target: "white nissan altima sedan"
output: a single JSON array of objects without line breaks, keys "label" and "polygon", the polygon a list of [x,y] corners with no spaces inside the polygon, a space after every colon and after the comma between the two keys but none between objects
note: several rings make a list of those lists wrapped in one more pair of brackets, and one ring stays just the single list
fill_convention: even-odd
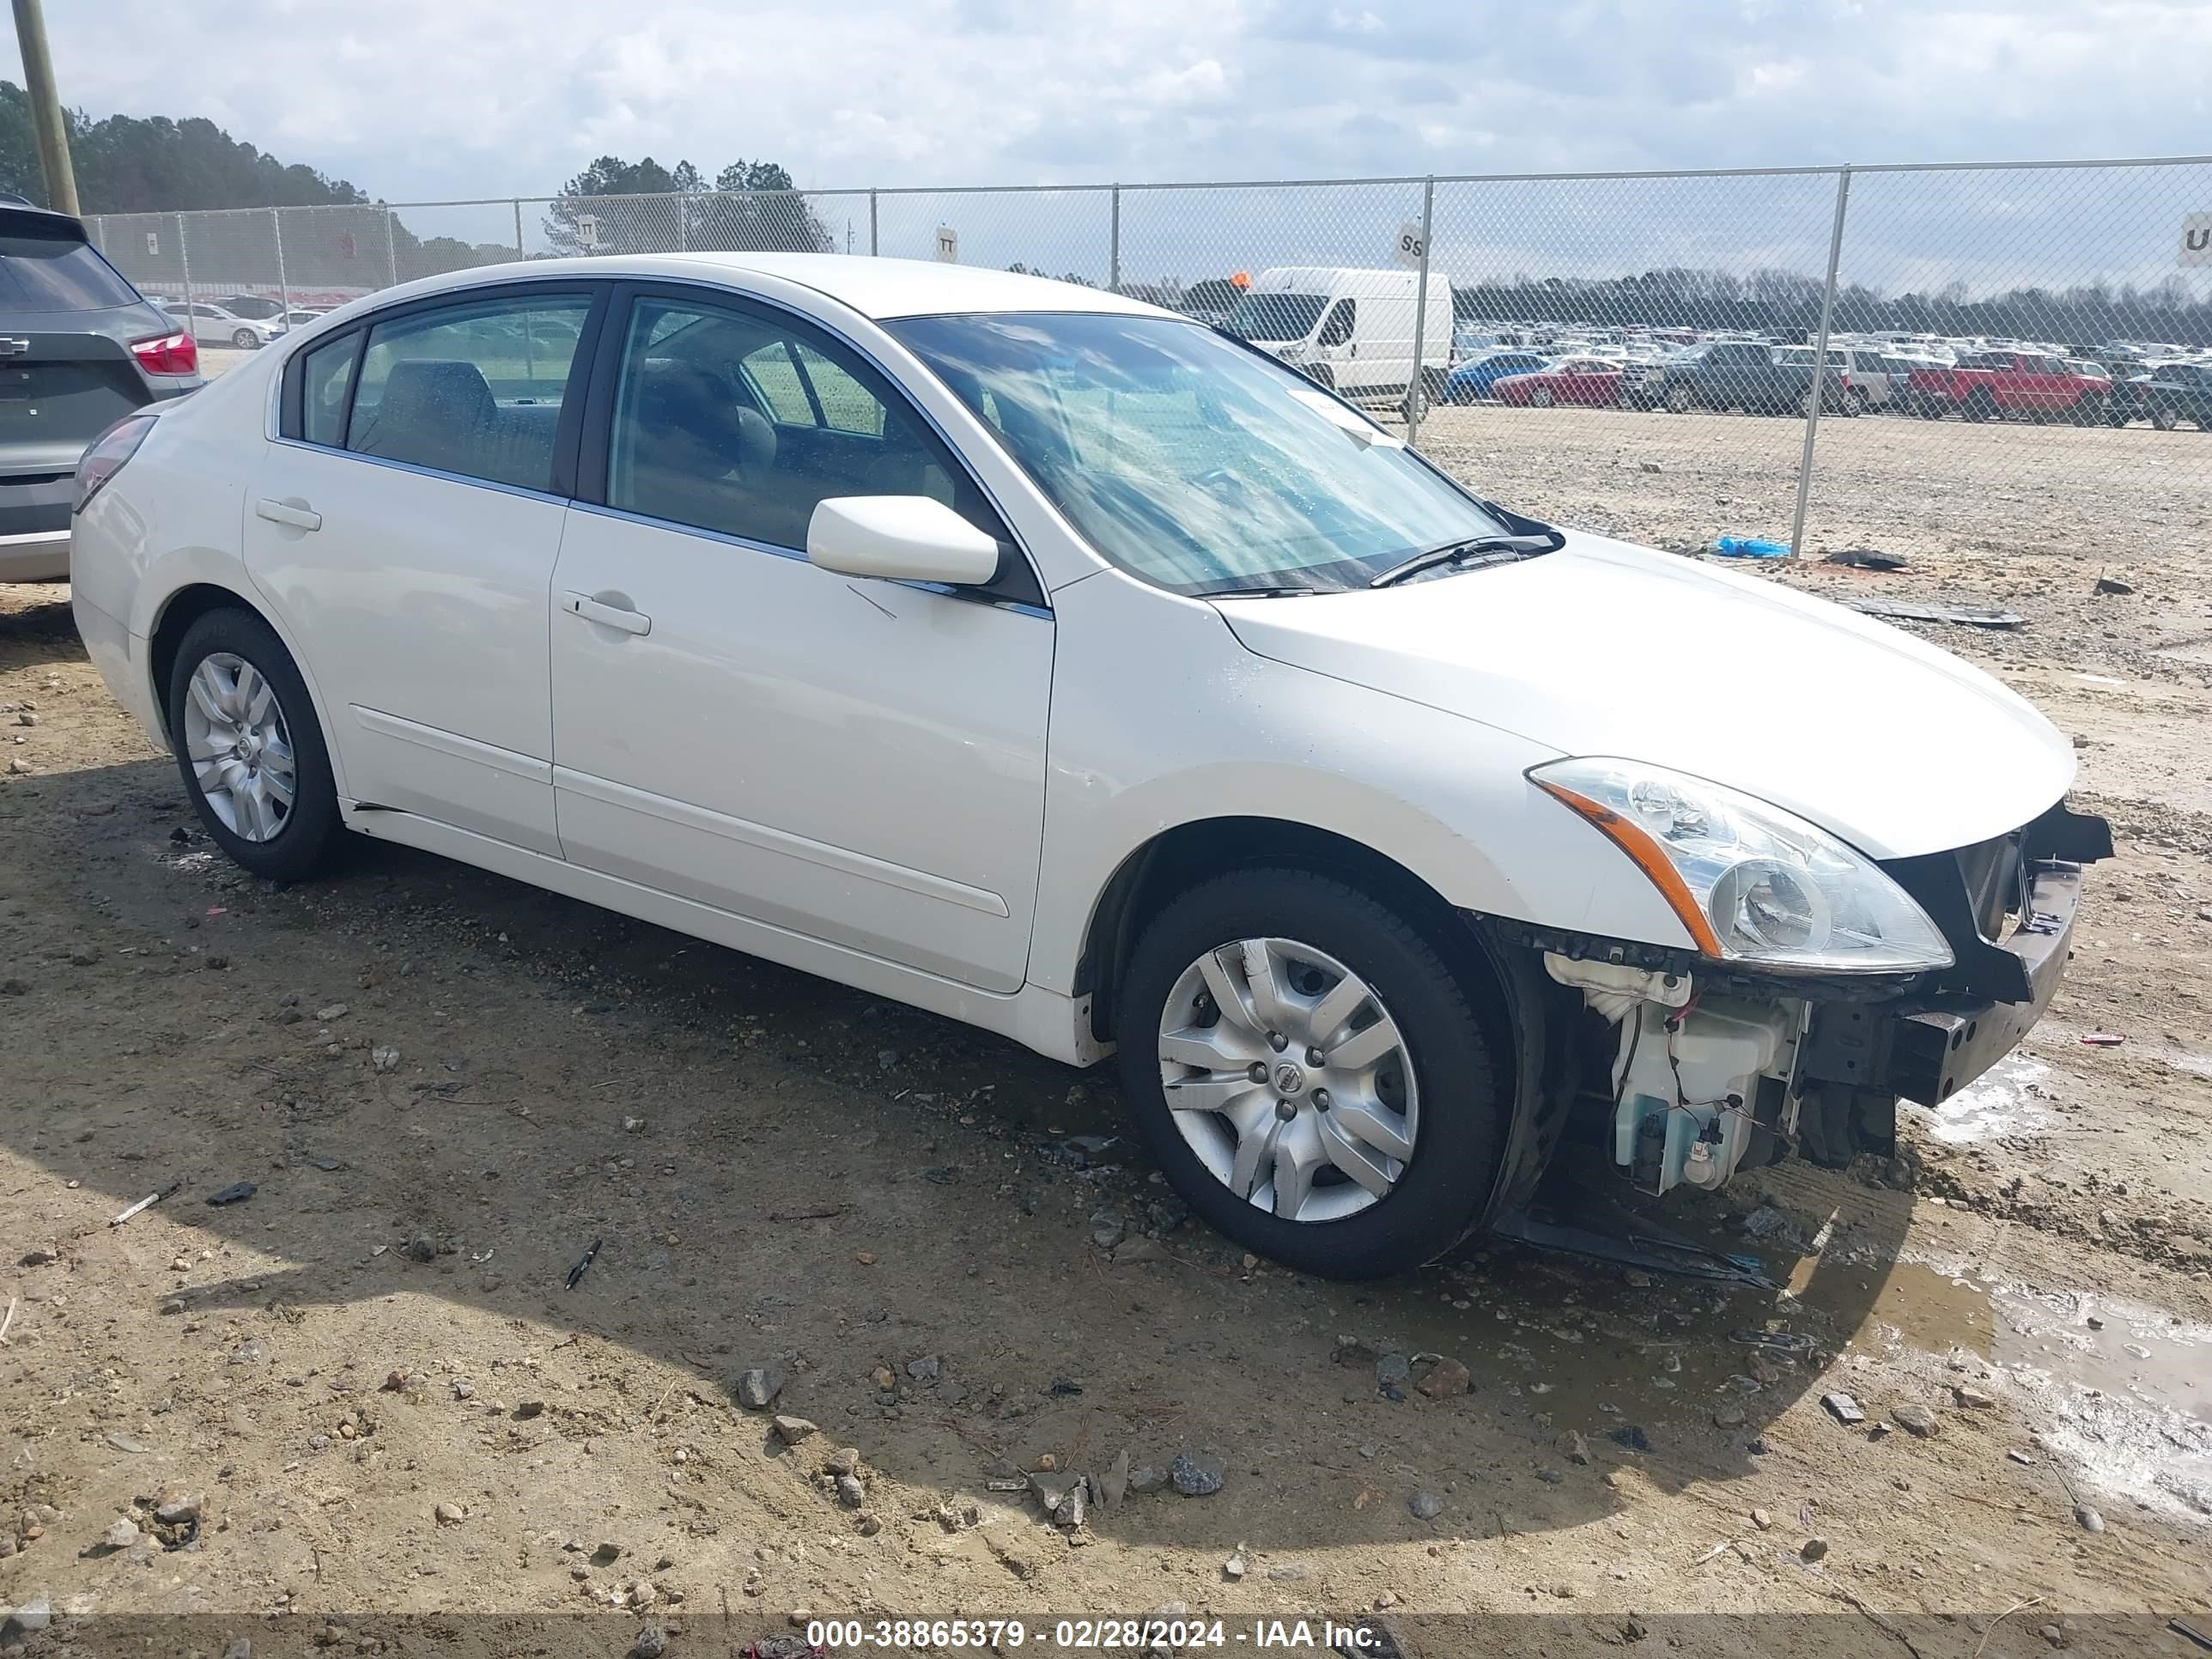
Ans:
[{"label": "white nissan altima sedan", "polygon": [[1077,1066],[1117,1054],[1131,1113],[1175,1188],[1206,1221],[1249,1248],[1315,1273],[1359,1277],[1403,1269],[1521,1210],[1563,1133],[1579,1121],[1641,1191],[1708,1188],[1795,1152],[1831,1166],[1891,1146],[1898,1097],[1934,1104],[1983,1072],[2035,1021],[2062,973],[2085,863],[2110,854],[2107,826],[2066,807],[2073,750],[2032,708],[1983,673],[1903,633],[1772,584],[1541,522],[1480,497],[1313,382],[1218,331],[1107,292],[957,266],[825,255],[704,255],[558,260],[460,272],[388,290],[300,329],[189,399],[111,428],[82,465],[72,554],[76,617],[106,683],[178,762],[209,836],[247,870],[289,880],[321,868],[347,830],[427,849],[987,1028]]}]

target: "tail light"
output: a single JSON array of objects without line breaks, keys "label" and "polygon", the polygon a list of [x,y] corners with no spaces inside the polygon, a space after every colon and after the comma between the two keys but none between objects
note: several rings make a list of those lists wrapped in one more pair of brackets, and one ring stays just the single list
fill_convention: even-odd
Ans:
[{"label": "tail light", "polygon": [[140,412],[122,418],[98,436],[86,450],[77,464],[73,514],[81,514],[92,498],[130,459],[155,425],[157,416]]},{"label": "tail light", "polygon": [[198,343],[190,332],[180,331],[131,343],[130,350],[140,367],[149,374],[173,376],[192,375],[198,372]]}]

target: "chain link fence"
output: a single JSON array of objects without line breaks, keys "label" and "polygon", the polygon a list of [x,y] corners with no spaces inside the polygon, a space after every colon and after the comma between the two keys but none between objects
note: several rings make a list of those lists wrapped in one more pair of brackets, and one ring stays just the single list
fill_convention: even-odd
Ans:
[{"label": "chain link fence", "polygon": [[252,299],[312,310],[436,272],[579,254],[778,249],[955,261],[1107,287],[1244,332],[1397,421],[1425,451],[1524,510],[1685,550],[1729,535],[1810,550],[1879,544],[1917,527],[1971,538],[1990,503],[2081,493],[2124,477],[2141,483],[2152,516],[2194,534],[2212,522],[2212,445],[2181,442],[2212,432],[2212,157],[2149,161],[1016,188],[897,189],[495,200],[94,216],[95,243],[150,296],[184,302]]}]

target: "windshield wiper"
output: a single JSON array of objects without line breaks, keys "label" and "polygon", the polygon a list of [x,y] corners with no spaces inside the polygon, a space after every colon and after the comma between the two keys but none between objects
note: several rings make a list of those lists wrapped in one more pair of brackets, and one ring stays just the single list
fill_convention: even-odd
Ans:
[{"label": "windshield wiper", "polygon": [[1256,584],[1230,584],[1194,591],[1187,596],[1203,599],[1266,598],[1292,597],[1312,595],[1322,591],[1311,586],[1284,583],[1260,583]]},{"label": "windshield wiper", "polygon": [[1448,542],[1415,555],[1372,579],[1368,586],[1376,588],[1390,586],[1431,569],[1462,562],[1505,562],[1557,550],[1564,541],[1556,532],[1537,535],[1485,535]]}]

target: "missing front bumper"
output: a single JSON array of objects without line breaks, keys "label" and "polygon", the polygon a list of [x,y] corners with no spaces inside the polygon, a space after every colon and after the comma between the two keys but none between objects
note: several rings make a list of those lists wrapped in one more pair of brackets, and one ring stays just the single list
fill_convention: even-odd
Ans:
[{"label": "missing front bumper", "polygon": [[2075,864],[2046,863],[2034,872],[2029,885],[2025,922],[1999,946],[2015,963],[2024,997],[2013,1001],[1946,994],[1908,1012],[1879,1006],[1822,1005],[1815,1011],[1800,1071],[1800,1091],[1830,1089],[1900,1097],[1933,1108],[1978,1078],[2014,1047],[2040,1018],[2062,980],[2081,902],[2082,876]]}]

